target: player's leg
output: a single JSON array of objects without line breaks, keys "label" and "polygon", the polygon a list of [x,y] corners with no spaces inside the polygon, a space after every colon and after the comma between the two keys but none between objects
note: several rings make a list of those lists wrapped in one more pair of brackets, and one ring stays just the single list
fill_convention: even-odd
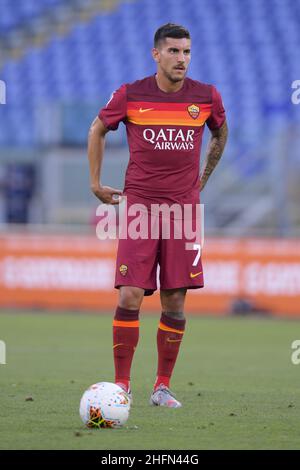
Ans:
[{"label": "player's leg", "polygon": [[[187,288],[197,288],[203,286],[203,275],[202,270],[200,245],[197,236],[193,239],[187,239],[184,224],[185,220],[169,220],[171,229],[170,232],[171,236],[167,238],[162,237],[159,264],[160,262],[160,275],[162,314],[157,335],[158,359],[158,367],[155,385],[156,392],[151,397],[155,404],[164,406],[177,407],[182,406],[173,396],[169,389],[169,384],[177,358],[185,329],[184,305]],[[182,233],[180,237],[171,234],[176,233]]]},{"label": "player's leg", "polygon": [[[139,314],[140,308],[144,295],[148,295],[156,289],[157,251],[159,240],[136,238],[131,238],[128,233],[128,238],[119,240],[116,271],[115,285],[119,290],[119,301],[114,318],[113,329],[115,376],[116,382],[122,384],[126,390],[130,390],[130,373],[132,361],[135,349],[137,345],[139,336]],[[148,214],[142,214],[148,225]]]},{"label": "player's leg", "polygon": [[162,312],[157,333],[158,363],[156,382],[154,388],[157,388],[161,383],[168,387],[169,387],[171,378],[184,334],[186,321],[184,315],[184,305],[186,293],[186,289],[182,288],[183,289],[161,290],[160,293]]},{"label": "player's leg", "polygon": [[130,391],[130,374],[133,357],[139,338],[139,314],[140,308],[144,295],[144,289],[130,286],[121,286],[119,290],[119,302],[115,314],[113,322],[113,348],[115,371],[115,382],[127,391]]},{"label": "player's leg", "polygon": [[161,290],[160,293],[162,309],[162,313],[157,333],[158,364],[156,380],[154,386],[154,392],[151,397],[151,404],[176,408],[182,405],[169,390],[170,382],[177,358],[185,329],[184,305],[186,293],[186,288]]}]

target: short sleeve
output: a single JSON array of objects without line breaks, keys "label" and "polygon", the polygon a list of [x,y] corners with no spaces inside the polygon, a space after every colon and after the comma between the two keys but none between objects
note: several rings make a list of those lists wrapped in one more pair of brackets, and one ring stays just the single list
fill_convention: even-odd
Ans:
[{"label": "short sleeve", "polygon": [[110,130],[116,130],[118,127],[120,122],[126,120],[127,108],[127,100],[126,85],[122,85],[120,88],[113,92],[110,99],[104,108],[101,109],[98,116],[101,120],[106,128]]},{"label": "short sleeve", "polygon": [[225,113],[225,111],[220,93],[217,90],[214,86],[211,86],[212,90],[212,112],[206,122],[210,130],[215,130],[220,128],[223,124],[226,118]]}]

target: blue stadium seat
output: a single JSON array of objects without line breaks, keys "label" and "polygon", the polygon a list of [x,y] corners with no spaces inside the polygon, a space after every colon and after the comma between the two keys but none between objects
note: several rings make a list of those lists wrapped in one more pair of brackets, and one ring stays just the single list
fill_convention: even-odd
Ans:
[{"label": "blue stadium seat", "polygon": [[[291,80],[300,79],[300,66],[298,45],[300,41],[300,3],[292,0],[269,0],[265,2],[258,0],[213,0],[164,0],[141,0],[136,2],[123,3],[115,10],[97,15],[89,21],[75,24],[69,33],[62,37],[54,37],[41,48],[31,48],[21,60],[8,60],[1,72],[1,78],[8,83],[8,97],[13,103],[8,121],[1,120],[0,143],[38,143],[38,136],[35,130],[34,106],[41,101],[56,100],[61,103],[72,103],[89,102],[103,104],[114,89],[124,82],[129,82],[155,72],[155,67],[151,59],[152,36],[157,27],[169,21],[185,24],[192,34],[193,52],[190,74],[195,79],[215,84],[221,92],[227,108],[231,127],[252,126],[257,132],[265,117],[276,116],[276,119],[299,121],[299,113],[289,102]],[[67,0],[0,0],[1,11],[0,22],[0,36],[27,22],[51,12],[53,8],[64,4]],[[25,113],[27,121],[21,133],[15,130]]]}]

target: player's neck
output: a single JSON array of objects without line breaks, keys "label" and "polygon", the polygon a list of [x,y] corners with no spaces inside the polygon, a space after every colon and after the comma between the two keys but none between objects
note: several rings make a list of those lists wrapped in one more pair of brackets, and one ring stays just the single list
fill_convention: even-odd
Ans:
[{"label": "player's neck", "polygon": [[172,93],[177,92],[183,87],[184,83],[184,79],[175,83],[170,81],[169,79],[161,74],[157,73],[155,76],[156,82],[159,89],[164,92],[168,93]]}]

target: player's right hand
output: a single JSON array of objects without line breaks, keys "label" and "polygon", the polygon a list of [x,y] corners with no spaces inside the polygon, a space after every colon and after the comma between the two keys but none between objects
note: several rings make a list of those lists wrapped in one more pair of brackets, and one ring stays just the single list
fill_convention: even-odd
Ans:
[{"label": "player's right hand", "polygon": [[122,191],[108,186],[101,186],[99,185],[95,187],[92,186],[92,191],[98,199],[104,203],[109,204],[116,205],[120,203],[122,198]]}]

